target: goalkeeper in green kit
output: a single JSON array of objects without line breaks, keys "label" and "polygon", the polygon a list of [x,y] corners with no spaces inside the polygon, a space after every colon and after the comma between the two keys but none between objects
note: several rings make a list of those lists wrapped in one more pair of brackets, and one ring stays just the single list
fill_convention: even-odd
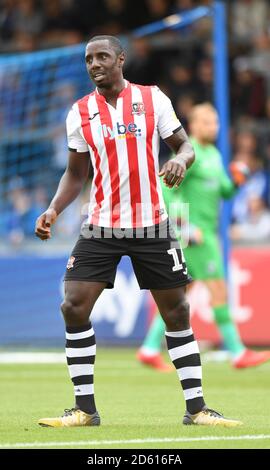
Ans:
[{"label": "goalkeeper in green kit", "polygon": [[[232,365],[237,369],[255,366],[270,360],[270,351],[264,351],[258,352],[247,349],[243,344],[229,310],[222,252],[220,248],[218,236],[219,210],[221,200],[231,198],[236,191],[238,186],[244,183],[246,178],[244,169],[236,164],[231,166],[232,180],[229,179],[223,167],[220,154],[214,144],[217,136],[219,126],[217,113],[214,107],[209,102],[194,107],[189,118],[191,141],[195,152],[196,160],[187,172],[183,182],[179,187],[169,188],[162,182],[163,196],[171,219],[180,219],[183,203],[189,204],[189,245],[183,250],[188,270],[194,281],[201,280],[208,289],[214,314],[214,319],[225,346],[231,356]],[[140,362],[165,372],[171,370],[172,366],[166,364],[160,354],[165,330],[165,326],[161,316],[157,314],[152,323],[143,344],[137,353],[137,358]]]}]

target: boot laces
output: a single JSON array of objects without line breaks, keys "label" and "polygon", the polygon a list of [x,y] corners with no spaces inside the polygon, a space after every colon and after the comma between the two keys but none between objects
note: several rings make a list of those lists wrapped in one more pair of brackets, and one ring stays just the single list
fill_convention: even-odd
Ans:
[{"label": "boot laces", "polygon": [[202,411],[204,412],[202,413],[206,414],[210,413],[210,416],[217,417],[223,417],[221,418],[225,417],[220,413],[212,409],[208,408]]},{"label": "boot laces", "polygon": [[68,416],[70,416],[76,411],[78,410],[76,408],[72,408],[70,409],[64,409],[64,413],[63,417]]}]

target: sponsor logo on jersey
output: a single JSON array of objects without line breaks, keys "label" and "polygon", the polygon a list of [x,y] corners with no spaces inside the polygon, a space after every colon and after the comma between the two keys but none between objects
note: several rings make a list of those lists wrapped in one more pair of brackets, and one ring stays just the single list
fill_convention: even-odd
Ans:
[{"label": "sponsor logo on jersey", "polygon": [[126,124],[117,122],[115,126],[112,129],[111,127],[104,124],[99,127],[99,131],[105,138],[109,138],[109,140],[112,140],[116,138],[124,138],[137,137],[141,137],[141,129],[138,129],[138,126],[134,123],[130,123]]}]

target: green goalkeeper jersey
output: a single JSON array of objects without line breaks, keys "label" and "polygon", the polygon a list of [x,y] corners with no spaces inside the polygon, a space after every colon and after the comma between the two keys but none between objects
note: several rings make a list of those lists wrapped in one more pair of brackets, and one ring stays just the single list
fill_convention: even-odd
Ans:
[{"label": "green goalkeeper jersey", "polygon": [[177,188],[167,188],[162,181],[162,189],[164,198],[169,214],[172,218],[179,217],[186,218],[183,214],[182,203],[189,203],[189,222],[204,231],[216,232],[218,227],[220,202],[222,198],[231,198],[237,189],[227,175],[223,166],[221,156],[217,148],[211,144],[204,146],[200,144],[194,138],[190,138],[195,154],[195,161],[191,167],[187,170],[186,175],[181,185]]}]

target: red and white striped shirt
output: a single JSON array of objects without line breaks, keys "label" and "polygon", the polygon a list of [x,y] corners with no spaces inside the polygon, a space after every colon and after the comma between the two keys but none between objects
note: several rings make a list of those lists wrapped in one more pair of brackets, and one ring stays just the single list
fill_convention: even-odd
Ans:
[{"label": "red and white striped shirt", "polygon": [[114,227],[129,228],[146,227],[157,224],[166,220],[167,216],[159,179],[159,164],[158,160],[160,136],[165,139],[182,127],[175,114],[170,100],[157,86],[142,86],[125,81],[126,86],[118,96],[116,108],[106,102],[105,97],[96,90],[76,102],[71,109],[67,118],[67,127],[68,145],[70,149],[79,152],[90,152],[94,173],[90,196],[88,223],[103,227]]}]

